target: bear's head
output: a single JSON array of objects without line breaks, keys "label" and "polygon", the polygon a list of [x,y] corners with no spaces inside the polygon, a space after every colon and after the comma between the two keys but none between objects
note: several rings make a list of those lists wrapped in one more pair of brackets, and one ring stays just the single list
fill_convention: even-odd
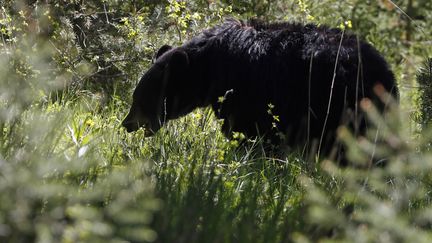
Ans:
[{"label": "bear's head", "polygon": [[128,114],[122,123],[128,132],[135,131],[144,126],[146,135],[150,136],[157,132],[166,121],[177,118],[192,111],[197,105],[193,101],[193,95],[191,91],[194,89],[191,84],[193,75],[191,75],[189,58],[187,53],[180,47],[176,49],[164,44],[159,50],[156,55],[156,61],[144,75],[139,82],[133,94],[133,100],[132,105]]}]

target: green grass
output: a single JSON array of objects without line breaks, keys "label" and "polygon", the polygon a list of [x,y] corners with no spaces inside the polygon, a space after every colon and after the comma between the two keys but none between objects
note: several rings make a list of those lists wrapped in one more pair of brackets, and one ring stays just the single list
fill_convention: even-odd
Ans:
[{"label": "green grass", "polygon": [[[153,137],[144,137],[143,131],[128,133],[120,126],[123,115],[127,109],[127,103],[114,97],[105,107],[92,95],[83,96],[71,102],[52,102],[32,105],[16,118],[16,122],[3,124],[0,199],[0,238],[13,242],[27,241],[52,242],[146,241],[169,242],[313,242],[326,239],[333,242],[427,242],[432,239],[429,214],[430,210],[430,153],[418,153],[414,142],[403,139],[405,130],[381,124],[382,135],[380,145],[374,151],[389,158],[389,167],[366,170],[356,167],[340,168],[327,161],[311,164],[304,161],[293,154],[283,158],[266,157],[258,142],[250,141],[240,145],[238,141],[228,141],[220,131],[220,121],[216,120],[210,109],[197,110],[185,117],[171,122]],[[360,164],[368,160],[367,154],[372,152],[367,138],[359,143],[342,130],[342,136],[350,146],[350,156]],[[377,116],[375,122],[383,122]]]},{"label": "green grass", "polygon": [[[1,117],[0,150],[0,240],[8,242],[202,242],[428,242],[432,239],[431,228],[431,189],[432,153],[421,148],[427,148],[431,137],[427,131],[416,137],[406,124],[411,123],[395,104],[384,117],[371,108],[368,112],[371,121],[379,130],[371,128],[367,136],[359,139],[352,137],[347,129],[340,129],[340,137],[348,146],[348,157],[356,166],[341,168],[329,161],[307,162],[294,153],[276,157],[265,153],[259,142],[248,140],[227,140],[220,131],[221,121],[216,119],[210,108],[195,110],[192,114],[170,122],[153,137],[145,137],[143,130],[128,134],[120,125],[129,107],[128,102],[114,94],[107,102],[96,94],[85,92],[43,93],[45,74],[29,72],[29,78],[21,79],[13,75],[20,67],[9,69],[4,65],[2,75]],[[372,153],[388,159],[386,167],[365,168]],[[18,94],[26,94],[27,99],[11,99]]]}]

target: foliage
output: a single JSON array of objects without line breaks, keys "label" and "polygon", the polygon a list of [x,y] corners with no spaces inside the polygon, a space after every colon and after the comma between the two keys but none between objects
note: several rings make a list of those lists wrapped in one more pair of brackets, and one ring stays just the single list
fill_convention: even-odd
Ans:
[{"label": "foliage", "polygon": [[431,105],[432,97],[432,59],[429,59],[424,62],[423,67],[421,67],[417,76],[417,80],[419,84],[420,88],[420,95],[418,116],[417,118],[422,126],[423,130],[427,130],[432,120],[432,109]]},{"label": "foliage", "polygon": [[[400,113],[396,106],[392,106],[392,111],[383,119],[374,108],[363,103],[363,108],[367,110],[370,120],[374,123],[376,128],[371,130],[369,137],[357,140],[345,129],[341,129],[340,134],[341,139],[347,144],[349,149],[348,154],[350,158],[357,166],[342,168],[336,166],[330,161],[325,161],[321,167],[326,183],[317,183],[310,177],[300,178],[307,191],[305,202],[307,209],[308,226],[314,231],[307,231],[296,236],[298,242],[315,242],[319,240],[325,242],[428,242],[432,239],[429,212],[431,208],[430,182],[431,168],[430,153],[418,153],[417,148],[424,142],[407,139],[410,132],[398,122]],[[386,158],[385,166],[372,168],[368,165],[373,155]],[[328,185],[336,185],[329,189]]]},{"label": "foliage", "polygon": [[[117,117],[103,117],[106,112],[96,113],[94,106],[97,102],[89,100],[86,107],[82,107],[80,102],[64,96],[62,101],[52,102],[50,95],[56,94],[49,92],[71,79],[69,72],[60,72],[52,67],[51,57],[54,55],[49,43],[39,39],[35,47],[30,38],[38,39],[31,32],[7,40],[3,35],[4,44],[0,58],[0,215],[0,241],[5,242],[77,242],[126,241],[153,241],[157,235],[149,226],[153,212],[158,209],[159,202],[153,196],[154,187],[148,172],[150,168],[149,163],[138,161],[138,157],[131,157],[127,163],[123,162],[123,140],[116,131]],[[111,105],[113,107],[123,107],[125,102]],[[100,143],[104,143],[107,147],[99,148]],[[110,110],[111,114],[119,110]]]}]

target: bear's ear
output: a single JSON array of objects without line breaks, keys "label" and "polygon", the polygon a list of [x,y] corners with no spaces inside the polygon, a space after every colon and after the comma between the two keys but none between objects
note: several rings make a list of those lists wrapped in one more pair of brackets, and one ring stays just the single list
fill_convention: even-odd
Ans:
[{"label": "bear's ear", "polygon": [[169,61],[169,65],[171,69],[178,70],[183,70],[187,68],[189,64],[189,59],[188,55],[185,51],[181,50],[177,50],[175,51],[174,51]]},{"label": "bear's ear", "polygon": [[168,45],[163,45],[157,52],[155,58],[156,59],[158,58],[166,52],[172,49],[172,46]]}]

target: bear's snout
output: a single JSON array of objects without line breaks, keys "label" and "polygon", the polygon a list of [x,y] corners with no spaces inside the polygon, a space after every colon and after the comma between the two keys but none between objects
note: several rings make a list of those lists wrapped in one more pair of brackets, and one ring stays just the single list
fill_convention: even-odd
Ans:
[{"label": "bear's snout", "polygon": [[135,121],[130,121],[125,119],[122,123],[122,126],[126,128],[127,132],[132,132],[136,131],[142,127],[145,129],[144,132],[145,136],[153,136],[154,134],[153,130],[151,128],[150,124],[147,122],[139,123],[141,122]]},{"label": "bear's snout", "polygon": [[122,126],[126,128],[127,132],[132,132],[136,131],[141,128],[141,127],[145,129],[144,132],[145,136],[152,136],[156,133],[155,132],[159,130],[160,126],[155,122],[151,122],[151,119],[149,119],[145,116],[139,110],[135,109],[131,109],[131,110],[122,123]]},{"label": "bear's snout", "polygon": [[138,130],[140,127],[138,122],[136,122],[124,120],[122,123],[122,126],[126,128],[127,132],[132,132]]}]

